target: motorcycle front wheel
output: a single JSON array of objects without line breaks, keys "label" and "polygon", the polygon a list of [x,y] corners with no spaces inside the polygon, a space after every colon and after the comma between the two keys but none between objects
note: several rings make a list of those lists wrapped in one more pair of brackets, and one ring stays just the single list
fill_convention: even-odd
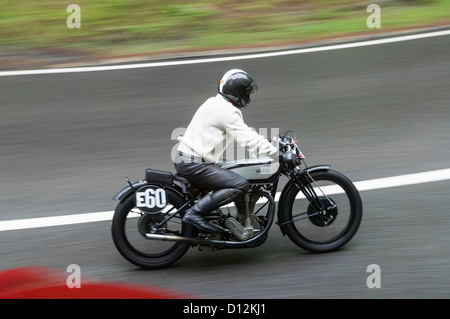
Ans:
[{"label": "motorcycle front wheel", "polygon": [[[146,214],[136,208],[136,202],[134,194],[129,196],[120,202],[116,208],[112,221],[112,225],[111,229],[113,241],[120,254],[127,260],[133,264],[146,269],[156,269],[165,267],[173,263],[182,257],[189,248],[189,244],[180,242],[153,240],[148,239],[145,234],[151,231],[155,225],[163,221],[185,203],[184,198],[174,191],[166,188],[167,200],[167,206],[162,212],[155,214]],[[164,235],[173,235],[191,237],[194,230],[192,226],[185,224],[181,222],[181,214],[177,214],[156,230]]]},{"label": "motorcycle front wheel", "polygon": [[340,173],[332,170],[309,173],[303,176],[303,187],[291,187],[286,195],[281,214],[281,222],[287,235],[294,243],[302,248],[312,252],[328,252],[336,250],[343,246],[354,237],[360,225],[362,218],[363,205],[358,191],[354,185],[347,177]]}]

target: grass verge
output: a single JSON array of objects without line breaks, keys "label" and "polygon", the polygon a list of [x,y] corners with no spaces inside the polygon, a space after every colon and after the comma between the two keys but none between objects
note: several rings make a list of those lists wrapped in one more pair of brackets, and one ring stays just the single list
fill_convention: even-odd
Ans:
[{"label": "grass verge", "polygon": [[[127,55],[162,52],[189,51],[298,43],[320,38],[331,38],[346,35],[370,35],[378,32],[414,27],[450,24],[450,0],[384,0],[362,1],[340,0],[312,0],[296,1],[292,0],[248,1],[227,0],[209,1],[170,1],[156,0],[146,1],[130,0],[126,1],[110,0],[73,0],[80,8],[80,28],[68,28],[66,22],[72,12],[65,11],[69,4],[56,0],[27,1],[23,0],[2,0],[0,7],[0,49],[3,54],[37,49],[87,52],[100,55]],[[372,12],[367,12],[367,6],[373,2],[381,7],[381,29],[369,29],[365,22]]]}]

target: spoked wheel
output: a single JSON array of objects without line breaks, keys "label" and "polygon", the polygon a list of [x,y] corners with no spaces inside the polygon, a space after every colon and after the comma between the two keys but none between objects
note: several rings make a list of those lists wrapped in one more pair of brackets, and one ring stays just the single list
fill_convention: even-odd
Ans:
[{"label": "spoked wheel", "polygon": [[296,187],[292,187],[286,196],[282,211],[282,224],[291,240],[300,247],[313,252],[327,252],[335,250],[343,246],[356,234],[362,219],[362,202],[358,191],[350,180],[341,173],[331,170],[310,173],[312,174],[304,176],[304,187],[300,189]]},{"label": "spoked wheel", "polygon": [[134,194],[127,197],[117,206],[112,222],[112,229],[111,227],[113,241],[117,249],[124,258],[135,265],[148,269],[153,269],[165,267],[175,262],[185,254],[189,247],[187,243],[167,241],[151,240],[146,237],[146,233],[153,231],[167,235],[192,236],[194,231],[193,227],[182,223],[180,215],[176,215],[156,230],[154,226],[163,221],[171,214],[184,204],[184,199],[174,191],[166,188],[167,200],[168,204],[162,212],[155,214],[147,214],[136,208]]}]

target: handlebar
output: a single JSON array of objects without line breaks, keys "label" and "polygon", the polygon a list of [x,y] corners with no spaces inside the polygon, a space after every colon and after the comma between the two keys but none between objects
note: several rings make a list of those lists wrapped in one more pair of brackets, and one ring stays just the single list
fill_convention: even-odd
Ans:
[{"label": "handlebar", "polygon": [[[271,143],[275,145],[278,145],[280,153],[280,161],[284,162],[290,166],[291,165],[295,166],[299,165],[301,160],[305,159],[305,157],[297,145],[295,139],[287,134],[292,131],[289,131],[284,134],[279,136],[275,136],[270,139]],[[295,132],[292,132],[294,135],[295,137]]]},{"label": "handlebar", "polygon": [[[282,147],[290,145],[295,146],[296,146],[294,139],[291,137],[286,135],[286,134],[279,137],[280,136],[275,136],[270,139],[271,142],[276,145],[277,144],[281,145]],[[291,141],[286,141],[286,140],[290,140]]]}]

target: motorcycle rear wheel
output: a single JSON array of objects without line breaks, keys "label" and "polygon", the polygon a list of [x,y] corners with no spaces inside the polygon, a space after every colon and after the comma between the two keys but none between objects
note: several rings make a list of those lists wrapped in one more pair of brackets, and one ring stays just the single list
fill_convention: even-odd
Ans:
[{"label": "motorcycle rear wheel", "polygon": [[[189,244],[181,242],[151,240],[145,237],[145,233],[150,231],[153,225],[162,221],[168,216],[168,212],[172,213],[185,203],[184,198],[176,192],[170,189],[166,189],[167,199],[167,207],[163,212],[156,214],[145,214],[135,207],[135,198],[134,194],[130,195],[120,202],[116,208],[112,221],[111,231],[114,244],[117,249],[122,256],[131,263],[145,269],[156,269],[166,267],[172,264],[181,258],[189,248]],[[165,223],[160,231],[166,234],[171,234],[189,237],[193,236],[194,228],[181,222],[182,215],[178,214]]]},{"label": "motorcycle rear wheel", "polygon": [[[315,204],[307,200],[300,189],[296,187],[291,187],[285,198],[282,210],[282,222],[289,238],[297,245],[302,248],[312,252],[328,252],[336,250],[343,246],[354,237],[360,225],[362,218],[363,207],[361,198],[358,191],[354,185],[347,177],[340,173],[332,170],[320,171],[311,173],[312,180],[309,184],[317,195]],[[316,207],[321,206],[321,209]]]}]

